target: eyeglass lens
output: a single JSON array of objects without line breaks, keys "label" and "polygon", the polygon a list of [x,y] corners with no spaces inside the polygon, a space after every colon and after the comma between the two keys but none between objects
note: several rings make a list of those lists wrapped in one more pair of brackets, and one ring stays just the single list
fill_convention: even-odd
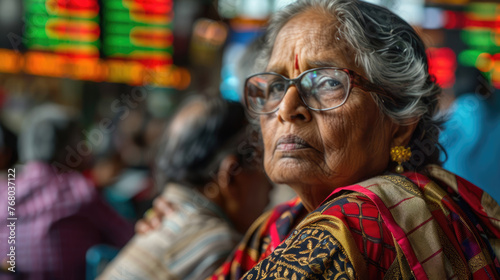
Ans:
[{"label": "eyeglass lens", "polygon": [[291,84],[295,84],[304,103],[311,109],[320,110],[330,109],[341,105],[346,101],[350,81],[349,74],[341,70],[335,69],[313,69],[303,73],[295,79],[287,79],[280,75],[271,73],[259,74],[250,77],[245,84],[245,91],[248,108],[256,113],[269,113],[277,109]]}]

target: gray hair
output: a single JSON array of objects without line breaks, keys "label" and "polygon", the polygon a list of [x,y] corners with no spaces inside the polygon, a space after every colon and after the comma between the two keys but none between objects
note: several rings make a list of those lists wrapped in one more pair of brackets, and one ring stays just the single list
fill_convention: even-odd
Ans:
[{"label": "gray hair", "polygon": [[279,32],[290,19],[308,10],[317,10],[332,18],[332,23],[336,21],[336,25],[328,25],[337,28],[336,33],[332,38],[343,38],[355,52],[355,62],[363,68],[369,80],[386,90],[394,100],[387,100],[379,95],[371,94],[383,113],[391,118],[397,123],[407,125],[418,120],[418,124],[410,143],[413,154],[412,159],[406,167],[412,169],[418,169],[429,163],[440,163],[439,158],[441,147],[438,142],[438,135],[444,119],[438,111],[438,99],[441,89],[430,75],[424,43],[413,28],[402,19],[387,9],[379,6],[357,0],[297,0],[276,13],[271,20],[267,32],[266,44],[259,60],[259,64],[261,68],[269,61],[276,38]]}]

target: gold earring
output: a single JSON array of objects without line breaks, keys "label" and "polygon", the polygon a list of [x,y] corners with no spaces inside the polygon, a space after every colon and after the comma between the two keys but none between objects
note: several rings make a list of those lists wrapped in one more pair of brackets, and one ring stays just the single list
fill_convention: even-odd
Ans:
[{"label": "gold earring", "polygon": [[398,164],[395,171],[398,173],[403,173],[404,169],[401,162],[405,162],[409,160],[411,156],[411,150],[408,146],[408,148],[404,148],[404,146],[396,146],[392,148],[391,147],[391,152],[390,152],[392,160],[393,161],[397,162]]}]

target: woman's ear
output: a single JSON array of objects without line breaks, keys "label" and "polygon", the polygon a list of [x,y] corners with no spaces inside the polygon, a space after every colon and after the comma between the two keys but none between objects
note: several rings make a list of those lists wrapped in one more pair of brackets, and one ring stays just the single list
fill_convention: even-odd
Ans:
[{"label": "woman's ear", "polygon": [[229,155],[224,158],[221,162],[217,176],[217,181],[216,183],[219,187],[219,193],[217,197],[217,202],[218,204],[236,225],[237,222],[235,220],[240,212],[241,206],[241,200],[246,198],[242,197],[242,193],[240,189],[237,184],[236,176],[242,171],[237,157],[233,155]]},{"label": "woman's ear", "polygon": [[221,162],[217,176],[217,184],[219,185],[221,193],[224,197],[229,198],[235,198],[238,194],[238,188],[234,188],[234,177],[241,172],[241,168],[238,159],[235,155],[227,155]]},{"label": "woman's ear", "polygon": [[394,123],[393,124],[391,147],[398,146],[407,146],[420,120],[416,118],[412,120],[411,119],[408,125],[405,125]]}]

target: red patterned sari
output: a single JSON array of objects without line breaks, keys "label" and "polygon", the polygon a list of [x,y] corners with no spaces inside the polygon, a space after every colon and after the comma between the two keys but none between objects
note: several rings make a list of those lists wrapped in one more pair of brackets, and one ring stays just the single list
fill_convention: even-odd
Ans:
[{"label": "red patterned sari", "polygon": [[315,210],[294,227],[298,217],[305,211],[299,199],[280,205],[260,218],[252,227],[231,258],[210,279],[450,279],[499,279],[500,265],[497,257],[500,253],[500,206],[487,194],[467,181],[432,164],[421,173],[409,172],[399,175],[388,175],[376,177],[352,186],[337,189]]}]

